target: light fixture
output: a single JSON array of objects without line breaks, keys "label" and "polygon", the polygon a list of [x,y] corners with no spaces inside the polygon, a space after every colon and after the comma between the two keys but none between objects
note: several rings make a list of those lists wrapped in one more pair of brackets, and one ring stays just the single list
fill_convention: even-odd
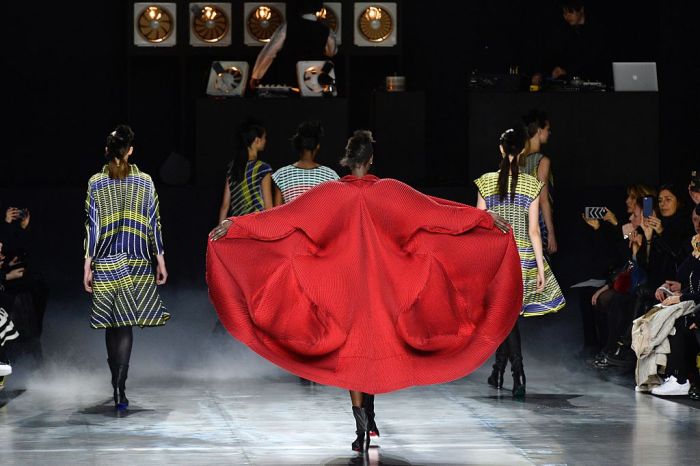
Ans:
[{"label": "light fixture", "polygon": [[337,96],[337,90],[335,80],[334,63],[328,60],[326,61],[301,61],[297,62],[297,75],[301,97]]},{"label": "light fixture", "polygon": [[244,44],[251,46],[261,46],[270,41],[270,39],[279,26],[285,21],[285,3],[244,3]]},{"label": "light fixture", "polygon": [[324,3],[322,8],[316,14],[318,21],[326,24],[329,28],[335,32],[337,45],[341,45],[342,41],[342,18],[341,14],[342,8],[342,4],[338,2],[332,2],[328,3]]},{"label": "light fixture", "polygon": [[231,8],[231,3],[190,3],[190,45],[202,47],[221,46],[227,46],[231,44],[231,32],[230,28]]},{"label": "light fixture", "polygon": [[397,3],[370,3],[358,2],[354,4],[355,24],[354,42],[356,46],[371,47],[391,47],[396,45],[397,41]]},{"label": "light fixture", "polygon": [[176,3],[134,3],[134,45],[138,46],[163,47],[171,47],[176,45]]},{"label": "light fixture", "polygon": [[284,3],[251,3],[243,3],[243,41],[245,45],[262,46],[269,42],[272,35],[284,21],[286,9]]},{"label": "light fixture", "polygon": [[249,72],[249,66],[247,62],[243,61],[215,61],[211,65],[206,94],[212,96],[243,96],[246,88]]}]

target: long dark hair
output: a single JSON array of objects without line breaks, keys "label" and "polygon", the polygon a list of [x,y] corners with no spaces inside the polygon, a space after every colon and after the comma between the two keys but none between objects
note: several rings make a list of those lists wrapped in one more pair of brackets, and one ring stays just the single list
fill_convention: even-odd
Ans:
[{"label": "long dark hair", "polygon": [[[500,199],[502,202],[510,192],[510,202],[514,201],[519,172],[518,158],[522,154],[526,144],[527,138],[527,134],[522,124],[518,124],[513,127],[505,131],[501,134],[499,142],[504,152],[504,153],[499,169],[498,184]],[[510,191],[508,188],[508,178],[510,174],[511,178]],[[513,157],[512,161],[509,156]]]},{"label": "long dark hair", "polygon": [[111,179],[117,179],[122,180],[128,176],[130,172],[130,166],[125,158],[133,142],[134,137],[134,133],[128,125],[120,124],[107,137],[105,157],[108,162],[108,174]]},{"label": "long dark hair", "polygon": [[228,166],[227,175],[231,182],[237,183],[243,181],[246,166],[248,161],[248,149],[252,144],[256,138],[261,138],[265,135],[266,131],[264,127],[256,123],[245,123],[239,129],[236,135],[235,147],[234,152],[234,156]]}]

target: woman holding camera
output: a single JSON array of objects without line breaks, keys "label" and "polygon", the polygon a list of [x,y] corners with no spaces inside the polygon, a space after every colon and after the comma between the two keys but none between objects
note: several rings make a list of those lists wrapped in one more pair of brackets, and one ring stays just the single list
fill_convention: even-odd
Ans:
[{"label": "woman holding camera", "polygon": [[[132,326],[151,327],[164,325],[169,318],[155,285],[163,285],[167,279],[157,194],[151,177],[129,162],[133,149],[134,134],[129,126],[120,125],[108,136],[105,152],[107,164],[89,180],[85,207],[87,212],[84,271],[84,289],[92,295],[91,328],[106,330],[106,342],[115,406],[118,410],[127,409],[129,402],[124,392],[130,360],[133,339]],[[157,263],[155,278],[152,267],[154,255]]]}]

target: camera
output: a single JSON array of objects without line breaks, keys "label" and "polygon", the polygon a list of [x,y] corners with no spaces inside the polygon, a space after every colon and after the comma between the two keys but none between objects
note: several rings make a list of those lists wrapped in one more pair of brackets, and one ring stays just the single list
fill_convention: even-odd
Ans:
[{"label": "camera", "polygon": [[698,171],[693,170],[691,173],[690,190],[694,192],[700,192],[700,173],[698,173]]},{"label": "camera", "polygon": [[24,209],[19,209],[19,213],[17,218],[18,220],[22,220],[25,219],[28,213],[28,209],[26,208],[22,208]]}]

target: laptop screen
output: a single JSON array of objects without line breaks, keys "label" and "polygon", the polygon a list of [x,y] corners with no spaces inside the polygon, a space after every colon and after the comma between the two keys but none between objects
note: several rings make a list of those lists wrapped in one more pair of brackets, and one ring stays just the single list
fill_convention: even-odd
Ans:
[{"label": "laptop screen", "polygon": [[658,88],[656,62],[613,62],[613,75],[615,91],[636,91],[657,92]]}]

